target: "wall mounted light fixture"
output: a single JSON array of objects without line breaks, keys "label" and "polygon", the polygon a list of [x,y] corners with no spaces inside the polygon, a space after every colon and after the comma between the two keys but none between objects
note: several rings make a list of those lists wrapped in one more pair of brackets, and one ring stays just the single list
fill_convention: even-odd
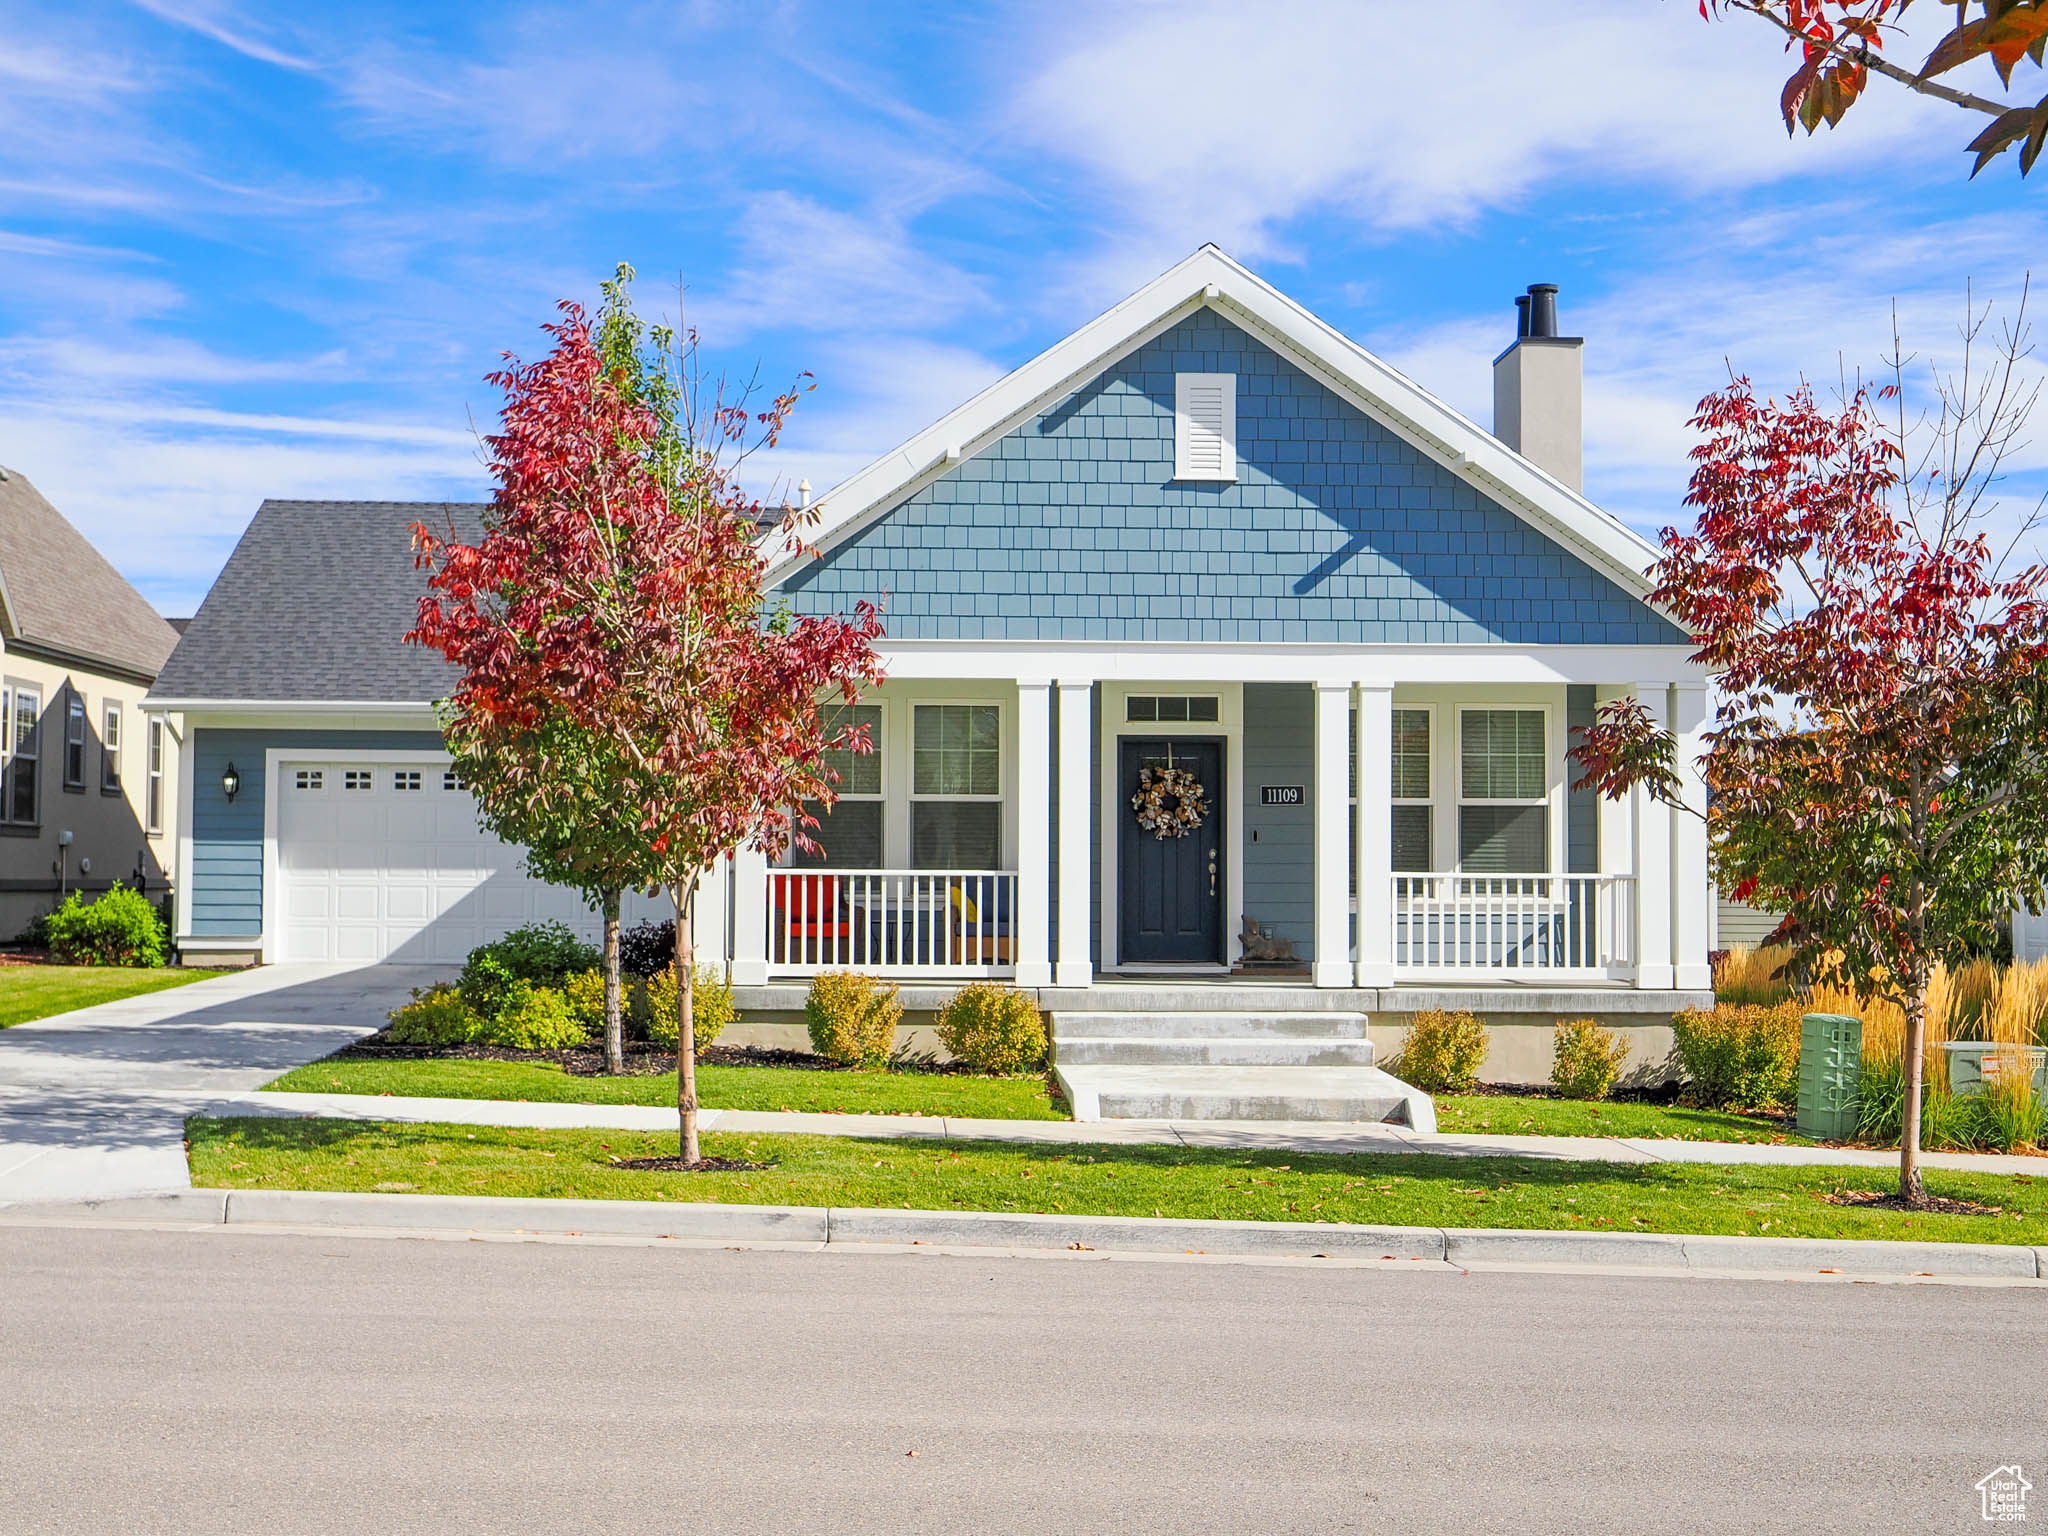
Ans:
[{"label": "wall mounted light fixture", "polygon": [[223,771],[221,783],[224,794],[229,804],[234,801],[241,789],[241,774],[231,761]]}]

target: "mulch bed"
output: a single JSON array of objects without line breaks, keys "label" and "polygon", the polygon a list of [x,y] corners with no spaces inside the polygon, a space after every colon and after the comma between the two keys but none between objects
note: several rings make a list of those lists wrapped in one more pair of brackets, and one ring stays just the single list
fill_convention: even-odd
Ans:
[{"label": "mulch bed", "polygon": [[635,1171],[687,1172],[720,1172],[765,1171],[777,1166],[772,1163],[752,1162],[740,1159],[713,1157],[705,1157],[694,1163],[687,1162],[679,1156],[669,1156],[616,1160],[611,1161],[610,1167]]},{"label": "mulch bed", "polygon": [[1927,1196],[1918,1201],[1908,1202],[1895,1193],[1886,1194],[1870,1191],[1843,1191],[1823,1193],[1820,1198],[1830,1204],[1861,1209],[1895,1211],[1916,1214],[1938,1214],[1964,1216],[2002,1215],[2005,1207],[1949,1197]]}]

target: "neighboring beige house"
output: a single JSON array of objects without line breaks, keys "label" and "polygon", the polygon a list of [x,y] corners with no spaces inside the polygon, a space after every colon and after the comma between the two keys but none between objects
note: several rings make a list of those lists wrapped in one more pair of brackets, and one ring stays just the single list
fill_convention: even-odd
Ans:
[{"label": "neighboring beige house", "polygon": [[103,891],[116,879],[160,897],[174,879],[176,718],[144,713],[143,697],[178,640],[177,632],[21,474],[0,466],[0,942],[13,937],[35,916],[56,906],[62,890]]}]

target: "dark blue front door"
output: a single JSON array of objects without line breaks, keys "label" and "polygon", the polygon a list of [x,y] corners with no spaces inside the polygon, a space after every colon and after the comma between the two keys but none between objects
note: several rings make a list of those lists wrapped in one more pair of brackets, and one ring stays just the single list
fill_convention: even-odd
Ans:
[{"label": "dark blue front door", "polygon": [[[1220,740],[1125,739],[1121,741],[1119,814],[1119,958],[1122,964],[1221,962],[1225,798]],[[1205,790],[1205,817],[1200,828],[1183,836],[1160,838],[1140,826],[1131,805],[1142,768],[1168,766],[1192,770]]]}]

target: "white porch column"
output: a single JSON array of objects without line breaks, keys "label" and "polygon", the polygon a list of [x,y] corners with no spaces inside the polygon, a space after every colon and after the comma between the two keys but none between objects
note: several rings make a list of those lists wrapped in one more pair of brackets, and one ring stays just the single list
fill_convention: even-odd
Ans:
[{"label": "white porch column", "polygon": [[1018,711],[1016,792],[1018,799],[1017,887],[1015,929],[1015,980],[1020,987],[1050,986],[1053,977],[1050,953],[1050,836],[1050,681],[1042,679],[1021,679],[1018,684]]},{"label": "white porch column", "polygon": [[1314,731],[1313,814],[1313,983],[1320,988],[1352,986],[1355,974],[1350,955],[1348,882],[1350,829],[1348,786],[1350,683],[1315,683]]},{"label": "white porch column", "polygon": [[1701,761],[1707,720],[1707,692],[1704,685],[1681,684],[1674,688],[1671,726],[1676,740],[1676,765],[1680,780],[1680,793],[1687,812],[1669,814],[1672,827],[1672,907],[1674,986],[1683,989],[1708,989],[1713,983],[1707,954],[1711,943],[1712,892],[1709,883],[1706,822],[1707,796]]},{"label": "white porch column", "polygon": [[722,973],[729,973],[731,962],[728,925],[729,865],[722,858],[702,877],[694,899],[693,947],[699,964],[715,964]]},{"label": "white porch column", "polygon": [[729,982],[736,986],[758,986],[767,982],[767,914],[766,910],[767,866],[765,857],[757,851],[742,848],[732,858],[732,957]]},{"label": "white porch column", "polygon": [[1392,687],[1362,682],[1358,694],[1356,755],[1358,766],[1354,839],[1357,852],[1358,886],[1356,900],[1357,944],[1356,982],[1359,987],[1386,987],[1394,983],[1393,920],[1391,877],[1391,733]]},{"label": "white porch column", "polygon": [[1054,980],[1059,987],[1086,987],[1092,983],[1091,937],[1094,873],[1091,852],[1091,823],[1094,799],[1090,771],[1093,736],[1093,680],[1062,679],[1058,685],[1059,753],[1057,769],[1059,798],[1058,836],[1059,862],[1057,899],[1059,916],[1058,956]]},{"label": "white porch column", "polygon": [[[1667,807],[1639,787],[1630,793],[1634,810],[1634,845],[1636,856],[1636,904],[1637,986],[1642,989],[1670,989],[1674,982],[1671,920],[1673,887],[1671,814]],[[1656,726],[1670,728],[1669,689],[1661,683],[1638,683],[1634,690]]]}]

